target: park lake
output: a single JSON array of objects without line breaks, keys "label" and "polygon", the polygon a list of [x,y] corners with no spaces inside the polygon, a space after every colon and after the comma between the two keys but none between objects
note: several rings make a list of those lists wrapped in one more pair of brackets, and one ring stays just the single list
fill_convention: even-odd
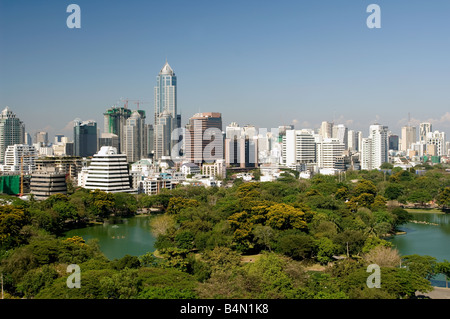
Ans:
[{"label": "park lake", "polygon": [[98,240],[99,247],[106,257],[111,260],[116,259],[120,259],[126,255],[139,256],[143,255],[148,252],[154,252],[155,237],[151,234],[149,222],[152,216],[143,216],[139,215],[135,217],[125,218],[115,222],[107,221],[102,224],[97,224],[86,227],[71,230],[66,233],[66,237],[81,236],[87,242],[92,239]]},{"label": "park lake", "polygon": [[[84,240],[97,239],[101,250],[109,260],[121,258],[126,255],[140,256],[148,252],[154,252],[155,237],[151,233],[149,222],[152,216],[135,216],[137,217],[125,218],[118,222],[114,223],[110,222],[72,230],[66,233],[66,237],[81,236]],[[401,255],[409,255],[413,254],[433,256],[439,261],[450,260],[450,249],[448,245],[450,244],[450,214],[423,212],[417,212],[412,212],[413,217],[413,221],[401,226],[399,230],[405,232],[405,234],[397,235],[388,239],[399,251]],[[435,286],[444,286],[445,284],[443,276],[439,276],[432,281]]]}]

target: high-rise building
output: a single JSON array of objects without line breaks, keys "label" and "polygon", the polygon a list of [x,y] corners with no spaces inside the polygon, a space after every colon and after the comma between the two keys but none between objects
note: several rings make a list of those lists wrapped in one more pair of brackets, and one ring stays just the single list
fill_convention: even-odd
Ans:
[{"label": "high-rise building", "polygon": [[345,144],[341,142],[339,138],[331,138],[333,139],[326,138],[316,144],[317,152],[316,151],[317,157],[317,164],[318,168],[333,169],[339,169],[338,164],[339,159],[341,158],[345,150]]},{"label": "high-rise building", "polygon": [[117,149],[119,148],[119,138],[116,134],[110,133],[101,133],[100,137],[98,140],[98,146],[99,150],[102,146],[111,146]]},{"label": "high-rise building", "polygon": [[295,166],[301,164],[311,164],[316,162],[316,142],[312,132],[305,130],[287,130],[285,136],[283,136],[282,163],[288,166]]},{"label": "high-rise building", "polygon": [[428,133],[432,132],[432,124],[427,122],[422,122],[424,123],[420,123],[419,128],[419,141],[425,143],[426,143],[427,135]]},{"label": "high-rise building", "polygon": [[152,158],[153,158],[154,154],[154,149],[155,149],[154,145],[155,141],[154,130],[154,126],[151,124],[146,124],[145,128],[147,132],[147,157]]},{"label": "high-rise building", "polygon": [[30,146],[25,144],[15,144],[13,145],[9,145],[6,150],[5,153],[4,165],[2,165],[2,171],[19,172],[28,173],[32,173],[35,169],[35,161],[37,157],[37,152],[34,146]]},{"label": "high-rise building", "polygon": [[341,124],[339,124],[332,127],[334,128],[332,130],[333,134],[332,138],[338,139],[340,142],[344,144],[346,150],[347,148],[348,150],[348,129],[345,125]]},{"label": "high-rise building", "polygon": [[377,124],[373,124],[375,125],[370,125],[369,132],[369,138],[362,138],[361,159],[361,169],[367,170],[378,169],[383,163],[388,162],[388,127]]},{"label": "high-rise building", "polygon": [[160,159],[164,156],[171,156],[171,148],[172,144],[171,142],[171,138],[173,119],[167,110],[158,115],[157,120],[154,127],[154,157],[156,160]]},{"label": "high-rise building", "polygon": [[[163,156],[172,156],[171,151],[174,144],[181,141],[181,136],[178,141],[171,141],[171,135],[173,131],[181,127],[181,116],[177,110],[177,78],[174,72],[166,60],[166,62],[160,71],[157,77],[157,82],[154,88],[155,102],[155,112],[154,116],[155,132],[155,155],[156,159],[160,159]],[[179,154],[174,154],[173,156],[177,156]],[[169,128],[163,126],[171,126]],[[164,117],[163,120],[159,118]],[[161,140],[162,137],[165,140]]]},{"label": "high-rise building", "polygon": [[402,151],[406,151],[411,148],[411,144],[416,142],[417,139],[416,134],[416,127],[408,125],[401,128],[401,149]]},{"label": "high-rise building", "polygon": [[127,156],[124,154],[118,154],[116,149],[109,146],[103,146],[93,157],[89,165],[86,170],[81,172],[81,174],[86,174],[83,187],[90,190],[98,189],[102,191],[114,193],[115,192],[135,192],[135,190],[131,188],[131,183],[127,160]]},{"label": "high-rise building", "polygon": [[221,113],[215,112],[206,112],[202,113],[198,113],[191,117],[188,124],[186,125],[185,142],[185,157],[187,161],[200,164],[205,162],[210,163],[218,159],[223,159],[224,155],[222,127],[222,120]]},{"label": "high-rise building", "polygon": [[141,159],[147,157],[147,131],[145,125],[145,112],[141,110],[136,110],[138,111],[133,111],[132,115],[127,119],[124,129],[125,142],[124,147],[124,152],[127,156],[128,162],[135,162]]},{"label": "high-rise building", "polygon": [[242,137],[234,137],[226,138],[224,142],[225,162],[227,166],[234,166],[243,168],[254,167],[258,167],[258,141],[257,137],[240,136]]},{"label": "high-rise building", "polygon": [[319,130],[319,135],[320,135],[324,138],[332,138],[333,136],[333,128],[334,124],[330,122],[324,121],[323,121]]},{"label": "high-rise building", "polygon": [[97,151],[97,123],[91,120],[87,121],[81,121],[79,118],[74,121],[74,156],[85,157],[93,156]]},{"label": "high-rise building", "polygon": [[28,132],[25,132],[25,135],[24,144],[31,145],[29,146],[33,145],[33,140],[31,136]]},{"label": "high-rise building", "polygon": [[117,150],[120,154],[124,152],[124,147],[125,139],[124,129],[127,120],[131,115],[133,111],[125,107],[112,107],[104,113],[104,133],[109,133],[114,134],[118,136],[118,143]]},{"label": "high-rise building", "polygon": [[42,145],[40,146],[48,146],[48,132],[42,131],[38,132],[36,132],[34,136],[34,143],[38,143]]},{"label": "high-rise building", "polygon": [[4,163],[5,151],[9,145],[20,144],[25,144],[25,127],[22,121],[7,107],[0,113],[0,163]]},{"label": "high-rise building", "polygon": [[430,145],[435,145],[436,149],[435,150],[435,154],[432,154],[438,156],[443,156],[447,154],[446,145],[446,136],[445,132],[433,131],[435,132],[428,132],[426,136],[427,152],[428,153],[430,153],[428,149]]},{"label": "high-rise building", "polygon": [[[397,135],[389,135],[388,139],[389,149],[390,150],[398,151],[399,149],[399,136]],[[412,143],[410,147],[412,148]]]}]

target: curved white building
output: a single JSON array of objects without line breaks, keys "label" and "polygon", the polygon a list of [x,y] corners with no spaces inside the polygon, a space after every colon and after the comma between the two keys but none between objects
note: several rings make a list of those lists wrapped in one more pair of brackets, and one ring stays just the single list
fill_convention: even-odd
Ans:
[{"label": "curved white building", "polygon": [[84,188],[93,190],[98,189],[102,191],[113,193],[118,192],[134,193],[136,191],[131,188],[130,177],[128,166],[127,157],[125,154],[118,154],[116,148],[109,146],[102,146],[98,153],[94,155],[87,169],[85,182],[84,183]]}]

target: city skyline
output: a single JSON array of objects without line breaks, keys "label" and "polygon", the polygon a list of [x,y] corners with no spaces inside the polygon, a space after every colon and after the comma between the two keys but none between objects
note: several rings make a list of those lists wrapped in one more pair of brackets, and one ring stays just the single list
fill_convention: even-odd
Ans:
[{"label": "city skyline", "polygon": [[[434,130],[450,132],[449,92],[450,66],[445,54],[450,46],[444,41],[449,3],[439,4],[377,1],[382,11],[382,28],[374,30],[366,27],[366,8],[369,3],[351,4],[347,2],[318,1],[313,3],[288,1],[260,3],[255,1],[216,3],[202,1],[166,3],[139,1],[120,2],[106,5],[100,2],[76,1],[81,8],[82,29],[68,29],[65,24],[67,3],[0,0],[0,104],[3,110],[7,105],[25,124],[27,133],[49,131],[49,140],[56,134],[72,135],[74,118],[91,119],[102,125],[103,112],[123,97],[153,102],[155,77],[166,59],[176,72],[178,79],[178,108],[184,126],[192,115],[199,112],[221,112],[224,125],[234,122],[269,128],[292,124],[296,129],[320,127],[322,121],[344,124],[350,129],[361,130],[367,137],[369,125],[378,122],[400,136],[402,126],[408,123],[417,126],[422,122],[431,122]],[[140,107],[152,115],[155,106],[150,102]]]}]

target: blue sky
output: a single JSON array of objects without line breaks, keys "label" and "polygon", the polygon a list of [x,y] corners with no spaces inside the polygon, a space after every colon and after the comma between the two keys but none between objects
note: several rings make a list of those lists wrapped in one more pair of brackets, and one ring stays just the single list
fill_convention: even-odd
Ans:
[{"label": "blue sky", "polygon": [[[167,58],[178,78],[178,107],[182,114],[183,125],[196,111],[222,112],[224,126],[233,121],[269,128],[292,123],[297,128],[315,128],[324,120],[347,124],[350,129],[362,130],[366,136],[369,125],[376,121],[390,127],[394,133],[400,133],[400,127],[406,123],[410,112],[413,125],[423,121],[433,121],[434,129],[443,130],[450,134],[450,31],[450,2],[446,0],[421,1],[343,0],[269,0],[218,1],[190,0],[155,1],[145,0],[56,0],[0,0],[0,109],[8,105],[24,122],[29,133],[44,129],[51,134],[62,133],[72,137],[72,121],[76,118],[97,120],[102,129],[104,111],[122,98],[138,99],[147,102],[140,106],[148,112],[148,122],[152,122],[154,87],[157,74]],[[376,2],[381,8],[381,29],[370,29],[366,26],[367,6]],[[81,9],[81,29],[70,29],[66,27],[67,5],[77,3]]]}]

